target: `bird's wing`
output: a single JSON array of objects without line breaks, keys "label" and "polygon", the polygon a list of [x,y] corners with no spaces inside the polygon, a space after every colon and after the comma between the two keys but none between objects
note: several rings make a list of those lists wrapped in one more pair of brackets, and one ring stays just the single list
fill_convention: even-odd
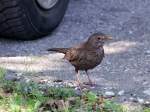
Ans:
[{"label": "bird's wing", "polygon": [[69,50],[68,51],[65,56],[65,60],[66,59],[71,62],[80,60],[80,59],[84,57],[83,54],[84,50],[83,50],[80,48],[72,48]]}]

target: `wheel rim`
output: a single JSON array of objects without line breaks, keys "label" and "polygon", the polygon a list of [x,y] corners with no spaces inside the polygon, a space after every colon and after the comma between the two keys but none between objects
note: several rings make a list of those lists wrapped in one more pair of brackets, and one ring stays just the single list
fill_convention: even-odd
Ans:
[{"label": "wheel rim", "polygon": [[40,6],[41,7],[44,9],[49,10],[47,9],[51,9],[54,5],[57,5],[55,4],[59,1],[57,0],[36,0],[37,2]]}]

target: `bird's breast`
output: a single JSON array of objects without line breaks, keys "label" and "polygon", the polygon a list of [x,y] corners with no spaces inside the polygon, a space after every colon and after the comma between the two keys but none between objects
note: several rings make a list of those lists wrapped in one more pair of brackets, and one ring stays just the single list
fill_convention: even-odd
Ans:
[{"label": "bird's breast", "polygon": [[93,51],[93,52],[89,54],[91,58],[92,59],[88,59],[86,60],[90,62],[88,63],[93,63],[90,65],[94,67],[100,64],[104,56],[104,50],[100,49],[99,49],[95,51]]},{"label": "bird's breast", "polygon": [[83,58],[79,60],[78,59],[78,64],[76,65],[80,65],[77,67],[81,70],[83,70],[87,69],[85,70],[92,69],[101,63],[102,60],[104,56],[104,50],[103,49],[99,49],[97,50],[89,50],[83,53]]}]

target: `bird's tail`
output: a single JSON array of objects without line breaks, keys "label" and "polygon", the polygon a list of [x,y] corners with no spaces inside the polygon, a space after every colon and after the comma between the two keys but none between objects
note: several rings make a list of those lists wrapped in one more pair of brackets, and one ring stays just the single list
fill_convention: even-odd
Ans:
[{"label": "bird's tail", "polygon": [[51,48],[46,51],[53,51],[61,53],[66,54],[66,52],[70,49],[68,48]]}]

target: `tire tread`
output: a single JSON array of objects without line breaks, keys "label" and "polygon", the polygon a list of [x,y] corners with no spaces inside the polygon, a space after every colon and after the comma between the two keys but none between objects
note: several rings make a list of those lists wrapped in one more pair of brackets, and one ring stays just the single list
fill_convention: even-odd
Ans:
[{"label": "tire tread", "polygon": [[0,35],[4,37],[8,37],[13,38],[13,37],[15,38],[19,38],[21,36],[26,36],[24,35],[28,32],[25,30],[25,26],[23,22],[23,17],[24,13],[22,9],[20,8],[19,1],[17,0],[1,0],[0,5],[0,27],[1,25],[0,30]]},{"label": "tire tread", "polygon": [[[66,8],[68,2],[61,2],[61,6],[60,4],[59,7],[55,7],[55,10],[53,11],[48,11],[48,13],[46,13],[42,10],[36,12],[36,10],[35,10],[37,18],[35,20],[38,20],[34,22],[33,23],[34,19],[35,18],[31,16],[35,14],[32,13],[34,13],[31,7],[33,6],[33,10],[37,8],[33,5],[34,1],[28,0],[0,0],[0,37],[8,38],[13,39],[19,39],[28,40],[35,39],[48,34],[51,33],[48,31],[51,31],[59,24],[60,20],[63,16],[64,15],[60,13],[63,12],[59,10],[61,9],[65,9],[65,6]],[[50,24],[45,25],[38,21],[39,20],[50,20],[49,18],[53,18],[49,22]],[[50,14],[52,16],[48,17],[43,15]],[[59,17],[61,17],[60,19],[56,18],[59,14],[62,15]],[[59,21],[53,22],[52,20],[54,18]],[[61,12],[57,14],[53,13],[54,12],[58,12],[56,11]],[[42,12],[43,11],[45,13],[41,14],[40,11]],[[67,1],[69,0],[65,0]],[[40,23],[42,24],[39,24]]]}]

